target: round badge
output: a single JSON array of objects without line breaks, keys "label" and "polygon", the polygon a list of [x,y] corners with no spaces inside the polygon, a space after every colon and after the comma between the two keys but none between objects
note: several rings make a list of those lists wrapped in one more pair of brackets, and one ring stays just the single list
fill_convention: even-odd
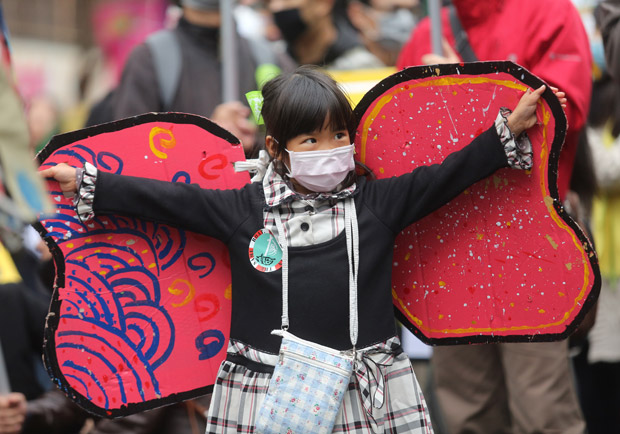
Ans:
[{"label": "round badge", "polygon": [[278,270],[282,267],[282,251],[276,239],[268,229],[264,228],[256,232],[250,241],[249,250],[249,258],[252,265],[258,270],[262,272],[270,272]]}]

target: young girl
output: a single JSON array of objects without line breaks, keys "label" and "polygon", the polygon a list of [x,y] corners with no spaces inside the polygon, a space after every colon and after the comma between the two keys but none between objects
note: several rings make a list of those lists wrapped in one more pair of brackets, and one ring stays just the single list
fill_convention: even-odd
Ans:
[{"label": "young girl", "polygon": [[[266,147],[271,159],[262,178],[238,190],[204,190],[197,186],[101,173],[87,163],[83,172],[62,163],[41,173],[59,181],[63,192],[76,193],[77,212],[84,217],[94,214],[123,214],[172,225],[220,239],[227,244],[230,253],[233,293],[231,331],[227,357],[220,367],[212,397],[207,426],[207,433],[254,432],[254,426],[277,359],[281,340],[270,332],[281,327],[304,339],[340,350],[357,349],[356,365],[332,432],[371,432],[432,433],[428,411],[414,373],[396,335],[391,292],[392,253],[395,236],[407,226],[451,200],[465,188],[505,166],[531,167],[531,146],[521,154],[514,139],[536,122],[535,106],[545,86],[524,95],[513,113],[506,118],[500,113],[494,124],[465,148],[448,156],[442,164],[422,167],[400,177],[371,181],[355,176],[352,140],[356,125],[349,101],[330,77],[308,66],[270,80],[263,88],[264,102],[262,113],[266,128]],[[353,287],[357,287],[357,310],[350,310],[349,295]],[[288,288],[288,315],[283,315],[283,287]],[[556,93],[564,105],[563,93]]]}]

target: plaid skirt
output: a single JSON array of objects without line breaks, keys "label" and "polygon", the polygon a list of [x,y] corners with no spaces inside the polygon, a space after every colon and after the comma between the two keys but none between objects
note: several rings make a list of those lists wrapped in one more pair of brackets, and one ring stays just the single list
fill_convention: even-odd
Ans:
[{"label": "plaid skirt", "polygon": [[[407,355],[402,352],[398,336],[359,351],[355,367],[332,433],[399,433],[428,434],[433,433],[427,406]],[[274,367],[279,356],[260,352],[231,339],[227,358],[220,367],[214,388],[207,419],[206,434],[255,433],[254,421],[266,394],[271,375],[264,366]]]}]

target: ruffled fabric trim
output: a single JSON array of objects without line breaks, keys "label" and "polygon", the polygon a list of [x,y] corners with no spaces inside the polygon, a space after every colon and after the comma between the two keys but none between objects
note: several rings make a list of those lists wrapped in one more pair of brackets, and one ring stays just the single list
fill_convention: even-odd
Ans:
[{"label": "ruffled fabric trim", "polygon": [[82,222],[92,220],[95,215],[93,209],[93,205],[95,190],[95,185],[97,177],[97,168],[88,162],[85,162],[84,167],[77,170],[76,177],[76,184],[78,187],[78,191],[74,198],[73,204],[76,209],[77,216]]},{"label": "ruffled fabric trim", "polygon": [[501,107],[498,115],[495,121],[495,127],[505,152],[510,167],[525,170],[531,169],[533,164],[533,150],[531,142],[526,132],[521,133],[518,137],[514,136],[507,124],[507,118],[512,112],[509,108]]}]

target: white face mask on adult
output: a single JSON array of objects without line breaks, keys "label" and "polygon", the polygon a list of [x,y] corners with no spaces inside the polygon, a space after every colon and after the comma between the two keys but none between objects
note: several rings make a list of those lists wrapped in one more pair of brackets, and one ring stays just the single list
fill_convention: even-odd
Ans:
[{"label": "white face mask on adult", "polygon": [[347,146],[343,146],[328,150],[297,152],[287,150],[290,162],[289,177],[294,178],[299,184],[308,189],[315,192],[332,192],[344,181],[349,172],[355,168],[354,157],[354,145],[352,144]]}]

